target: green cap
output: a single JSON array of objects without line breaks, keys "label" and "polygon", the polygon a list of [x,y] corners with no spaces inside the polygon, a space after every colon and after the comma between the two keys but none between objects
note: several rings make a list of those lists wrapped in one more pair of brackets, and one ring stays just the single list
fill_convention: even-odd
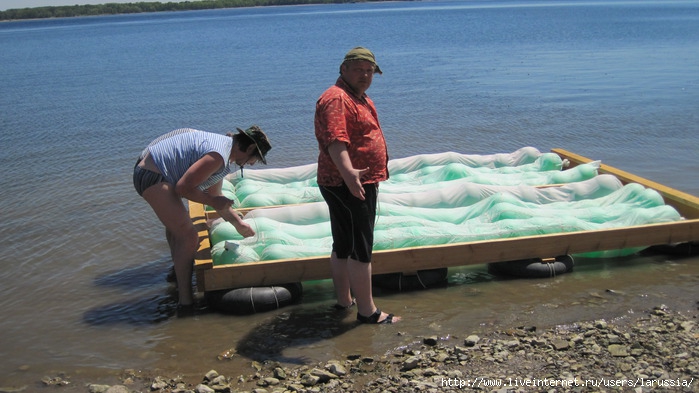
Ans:
[{"label": "green cap", "polygon": [[374,54],[370,50],[363,47],[355,47],[346,54],[344,58],[343,63],[348,61],[357,60],[361,60],[368,61],[374,64],[376,73],[383,74],[379,66],[376,62]]},{"label": "green cap", "polygon": [[266,135],[259,126],[254,125],[245,130],[238,128],[237,129],[240,133],[244,134],[250,138],[255,144],[257,148],[259,157],[264,164],[268,164],[267,163],[265,156],[271,149],[271,145]]}]

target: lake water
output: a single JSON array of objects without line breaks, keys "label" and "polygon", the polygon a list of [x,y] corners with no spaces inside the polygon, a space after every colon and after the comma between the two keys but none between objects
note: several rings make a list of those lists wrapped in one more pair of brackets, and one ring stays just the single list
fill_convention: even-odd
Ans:
[{"label": "lake water", "polygon": [[[377,105],[392,158],[447,151],[475,154],[504,153],[529,145],[545,151],[558,146],[697,196],[699,193],[699,4],[695,1],[492,1],[407,2],[252,8],[12,22],[0,24],[0,164],[1,235],[0,308],[0,386],[34,386],[42,376],[60,371],[89,378],[114,374],[123,368],[159,368],[199,376],[212,368],[231,376],[249,372],[249,360],[275,359],[290,363],[312,363],[353,353],[381,353],[426,335],[462,335],[510,324],[555,325],[582,319],[623,318],[662,303],[680,310],[695,308],[699,295],[699,259],[657,255],[598,260],[577,260],[575,273],[544,280],[502,280],[489,275],[484,265],[451,269],[448,288],[376,296],[380,307],[405,317],[399,327],[357,326],[328,318],[327,308],[334,300],[329,282],[308,283],[301,304],[271,312],[246,316],[210,314],[190,319],[170,318],[174,289],[164,280],[170,264],[162,227],[131,186],[131,170],[137,154],[151,139],[174,128],[193,127],[222,133],[258,123],[271,137],[270,168],[315,163],[317,146],[313,134],[313,104],[322,91],[335,81],[343,54],[357,44],[373,49],[384,74],[375,78],[369,93]],[[232,348],[240,355],[221,363],[216,355]]]}]

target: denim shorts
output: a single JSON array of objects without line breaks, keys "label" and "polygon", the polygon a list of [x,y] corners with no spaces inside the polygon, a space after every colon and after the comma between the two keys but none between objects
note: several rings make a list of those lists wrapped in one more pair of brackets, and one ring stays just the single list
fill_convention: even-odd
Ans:
[{"label": "denim shorts", "polygon": [[133,179],[134,187],[137,192],[139,196],[142,196],[144,191],[151,186],[166,181],[162,175],[143,168],[137,165],[142,161],[139,159],[134,167]]}]

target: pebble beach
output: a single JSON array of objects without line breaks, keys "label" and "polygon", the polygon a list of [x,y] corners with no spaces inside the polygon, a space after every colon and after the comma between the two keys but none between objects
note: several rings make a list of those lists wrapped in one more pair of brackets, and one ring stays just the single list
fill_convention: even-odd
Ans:
[{"label": "pebble beach", "polygon": [[[496,329],[483,334],[460,332],[441,337],[405,338],[410,344],[386,354],[349,353],[344,357],[321,363],[289,366],[275,362],[250,361],[249,374],[225,375],[215,370],[202,370],[200,375],[187,376],[179,375],[176,370],[124,370],[117,376],[111,375],[103,381],[86,380],[66,374],[47,376],[33,386],[44,385],[42,391],[103,393],[133,393],[138,392],[181,393],[246,392],[257,393],[314,392],[437,392],[452,391],[475,392],[647,392],[656,391],[679,392],[699,392],[699,302],[690,310],[673,310],[663,305],[658,305],[634,316],[611,321],[593,320],[549,327],[517,326]],[[31,387],[0,388],[1,393],[32,392]],[[392,326],[376,326],[381,329],[395,329],[397,335],[401,335],[399,323]],[[220,365],[225,369],[225,358]]]}]

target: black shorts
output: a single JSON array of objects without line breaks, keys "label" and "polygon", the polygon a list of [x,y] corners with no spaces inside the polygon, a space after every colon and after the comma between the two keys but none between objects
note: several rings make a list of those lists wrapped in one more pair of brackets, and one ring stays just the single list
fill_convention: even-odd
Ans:
[{"label": "black shorts", "polygon": [[156,173],[138,166],[141,160],[142,159],[138,159],[134,168],[133,179],[134,187],[140,197],[145,190],[151,186],[166,181],[162,175],[163,174]]},{"label": "black shorts", "polygon": [[351,258],[360,262],[369,263],[372,257],[378,188],[376,184],[364,184],[365,200],[363,201],[353,196],[345,184],[338,187],[332,187],[320,186],[320,191],[329,208],[331,228],[333,239],[333,250],[339,259]]}]

